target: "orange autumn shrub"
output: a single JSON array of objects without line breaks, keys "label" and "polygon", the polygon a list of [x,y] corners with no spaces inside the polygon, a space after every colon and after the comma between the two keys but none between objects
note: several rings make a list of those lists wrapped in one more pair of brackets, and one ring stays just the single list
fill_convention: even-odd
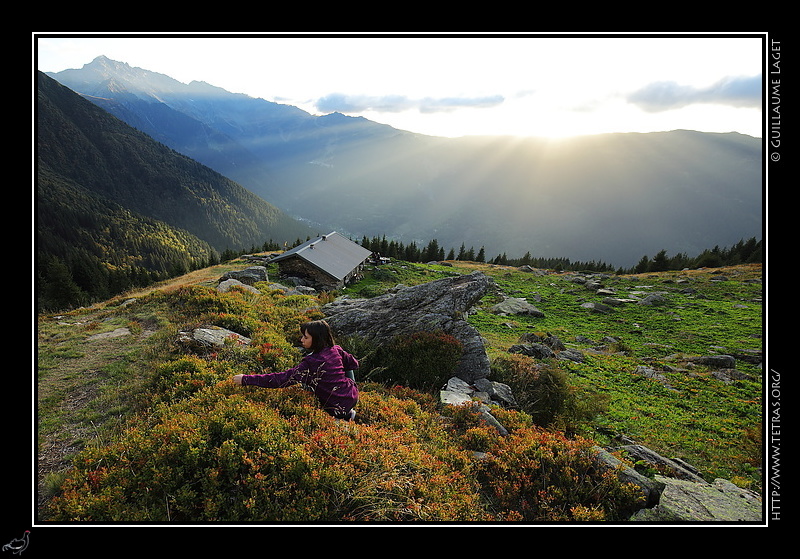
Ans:
[{"label": "orange autumn shrub", "polygon": [[359,409],[362,420],[357,424],[338,422],[317,408],[310,394],[298,388],[275,390],[236,387],[223,382],[160,406],[145,420],[135,423],[113,445],[85,450],[79,457],[60,494],[49,503],[52,519],[69,521],[210,522],[464,521],[484,519],[480,497],[463,451],[437,425],[439,420],[413,401],[366,394]]},{"label": "orange autumn shrub", "polygon": [[562,434],[534,426],[517,429],[506,437],[502,437],[482,462],[478,476],[494,510],[498,510],[503,518],[532,522],[565,522],[595,520],[618,520],[627,518],[640,505],[641,493],[634,485],[622,483],[615,472],[598,470],[592,460],[591,441],[579,438],[569,439]]}]

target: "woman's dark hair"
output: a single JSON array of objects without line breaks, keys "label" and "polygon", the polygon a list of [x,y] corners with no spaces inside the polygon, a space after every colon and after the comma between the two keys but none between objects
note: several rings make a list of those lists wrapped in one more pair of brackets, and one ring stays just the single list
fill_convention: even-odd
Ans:
[{"label": "woman's dark hair", "polygon": [[315,321],[307,322],[300,326],[301,333],[306,333],[312,337],[312,345],[310,349],[314,352],[318,352],[325,348],[334,346],[335,344],[331,330],[328,324],[323,320],[319,320]]}]

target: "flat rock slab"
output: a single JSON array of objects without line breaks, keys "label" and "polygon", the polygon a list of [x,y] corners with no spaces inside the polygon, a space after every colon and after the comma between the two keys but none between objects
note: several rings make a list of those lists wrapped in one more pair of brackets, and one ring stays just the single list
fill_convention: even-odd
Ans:
[{"label": "flat rock slab", "polygon": [[658,505],[652,509],[642,509],[631,519],[639,521],[688,522],[761,522],[763,518],[762,513],[762,500],[757,494],[741,488],[726,480],[718,479],[711,483],[701,483],[685,480],[655,476],[658,480],[664,482],[665,486]]}]

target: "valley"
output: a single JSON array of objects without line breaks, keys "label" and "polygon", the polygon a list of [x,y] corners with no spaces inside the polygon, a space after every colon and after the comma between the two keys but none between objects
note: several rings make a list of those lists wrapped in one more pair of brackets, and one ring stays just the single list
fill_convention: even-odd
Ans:
[{"label": "valley", "polygon": [[661,250],[694,256],[707,248],[732,245],[742,239],[762,237],[762,140],[738,134],[709,134],[684,130],[647,134],[610,134],[555,141],[534,138],[492,137],[440,138],[415,134],[337,113],[315,117],[296,108],[228,92],[205,84],[182,84],[168,77],[101,57],[80,69],[61,72],[53,77],[132,126],[239,183],[268,202],[311,225],[317,235],[334,229],[355,238],[382,236],[407,244],[437,239],[441,245],[484,247],[489,258],[502,254],[518,258],[527,252],[539,257],[603,261],[616,268],[630,268],[644,255],[652,256]]}]

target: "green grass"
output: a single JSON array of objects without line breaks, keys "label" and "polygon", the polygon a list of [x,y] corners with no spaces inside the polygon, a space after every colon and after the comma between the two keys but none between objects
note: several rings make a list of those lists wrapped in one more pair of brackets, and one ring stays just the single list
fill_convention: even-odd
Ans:
[{"label": "green grass", "polygon": [[[493,316],[487,309],[496,298],[489,296],[481,310],[470,320],[490,341],[490,353],[496,356],[509,348],[524,332],[548,332],[557,336],[569,346],[585,351],[586,363],[569,363],[572,381],[582,388],[611,395],[608,412],[597,418],[597,439],[607,444],[600,432],[620,433],[669,457],[678,457],[698,467],[707,479],[722,477],[756,489],[762,484],[757,464],[758,452],[751,431],[759,431],[763,412],[761,369],[742,360],[737,361],[737,369],[752,378],[727,384],[712,377],[709,368],[697,366],[673,372],[667,367],[680,367],[674,357],[733,353],[762,350],[762,325],[761,283],[748,281],[760,277],[760,267],[743,267],[729,270],[730,281],[712,281],[712,271],[656,274],[628,277],[611,276],[603,280],[603,286],[614,290],[617,297],[627,297],[633,292],[664,292],[667,302],[664,306],[644,306],[628,303],[606,314],[593,313],[580,306],[584,302],[600,302],[603,297],[570,280],[571,274],[539,276],[512,270],[487,269],[508,296],[525,297],[545,314],[545,318]],[[575,342],[577,335],[599,342],[608,335],[619,341],[610,350],[624,350],[624,355],[587,353],[588,345]],[[640,365],[650,366],[663,373],[672,389],[631,373]],[[676,278],[686,278],[689,283],[676,283]],[[692,293],[682,293],[687,286],[696,290]]]},{"label": "green grass", "polygon": [[[547,332],[557,336],[569,346],[585,351],[588,359],[582,364],[569,362],[571,380],[577,387],[611,395],[609,410],[596,420],[599,430],[593,433],[601,443],[609,443],[601,433],[610,431],[623,434],[669,457],[678,457],[698,467],[706,478],[722,477],[752,488],[760,488],[758,434],[763,414],[763,391],[761,369],[738,359],[737,369],[752,378],[727,384],[712,377],[709,368],[696,366],[687,371],[661,371],[667,367],[678,367],[675,356],[693,356],[760,351],[763,346],[761,266],[751,266],[620,276],[606,275],[599,281],[619,299],[649,293],[663,293],[667,303],[662,306],[645,306],[628,303],[606,314],[591,312],[580,303],[601,302],[604,296],[570,280],[578,274],[570,273],[537,275],[512,268],[472,263],[455,263],[455,267],[393,264],[348,290],[354,296],[372,296],[394,285],[395,280],[411,285],[456,273],[468,273],[477,268],[492,276],[505,296],[524,297],[545,314],[544,318],[493,315],[488,309],[500,299],[496,294],[487,295],[469,320],[488,341],[488,351],[492,359],[503,354],[526,332]],[[611,350],[623,350],[625,355],[595,354],[586,351],[590,347],[575,341],[579,335],[600,343],[607,336],[617,340]],[[633,374],[638,365],[652,366],[663,373],[672,389]],[[727,280],[716,281],[722,271]]]},{"label": "green grass", "polygon": [[347,286],[341,293],[353,297],[372,297],[380,295],[399,284],[412,286],[459,274],[454,268],[442,265],[432,265],[412,263],[400,261],[394,261],[393,263],[372,267],[364,274],[364,278],[358,282]]}]

